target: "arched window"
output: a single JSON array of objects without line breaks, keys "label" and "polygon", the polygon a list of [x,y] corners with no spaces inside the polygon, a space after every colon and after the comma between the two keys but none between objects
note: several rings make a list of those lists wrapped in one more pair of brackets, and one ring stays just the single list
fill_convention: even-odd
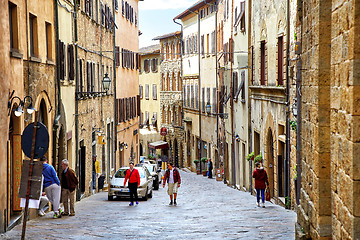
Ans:
[{"label": "arched window", "polygon": [[169,44],[166,44],[166,59],[169,59]]},{"label": "arched window", "polygon": [[175,46],[173,42],[171,45],[171,60],[176,58],[174,57],[176,56],[175,53]]},{"label": "arched window", "polygon": [[170,88],[170,75],[168,72],[167,77],[167,91],[168,91],[172,90]]},{"label": "arched window", "polygon": [[177,46],[177,57],[175,58],[179,59],[180,57],[181,52],[180,48],[181,50],[180,45],[180,41],[178,41]]},{"label": "arched window", "polygon": [[161,78],[161,91],[165,91],[165,80],[164,73],[162,73]]},{"label": "arched window", "polygon": [[166,122],[166,117],[165,106],[163,106],[162,111],[162,124],[165,124]]},{"label": "arched window", "polygon": [[173,72],[172,75],[171,84],[172,82],[172,91],[176,91],[176,83],[175,72]]},{"label": "arched window", "polygon": [[176,126],[177,124],[177,115],[175,106],[173,106],[172,110],[173,116],[172,121]]},{"label": "arched window", "polygon": [[182,84],[180,72],[178,72],[177,75],[178,89],[178,91],[182,91]]}]

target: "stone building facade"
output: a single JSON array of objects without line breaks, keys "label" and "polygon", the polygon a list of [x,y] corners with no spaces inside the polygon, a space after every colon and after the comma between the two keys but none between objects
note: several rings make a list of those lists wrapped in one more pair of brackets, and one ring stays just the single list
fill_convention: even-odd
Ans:
[{"label": "stone building facade", "polygon": [[113,170],[125,165],[129,165],[129,161],[139,162],[139,124],[140,108],[139,81],[140,55],[138,54],[139,50],[139,21],[138,4],[139,0],[119,0],[118,3],[118,8],[115,12],[116,21],[115,44],[115,53],[117,61],[116,68],[116,78],[115,109],[116,125],[115,123],[116,134],[114,142],[116,143],[115,147],[116,157],[115,164]]},{"label": "stone building facade", "polygon": [[182,121],[183,117],[182,115],[183,107],[182,91],[183,87],[182,83],[181,54],[181,32],[175,32],[154,38],[154,40],[160,40],[161,51],[160,52],[161,59],[160,66],[160,100],[161,122],[161,128],[167,128],[167,134],[163,139],[168,143],[169,147],[167,155],[169,160],[173,162],[178,167],[185,167],[189,166],[184,160],[184,153],[185,149],[184,142],[184,130]]},{"label": "stone building facade", "polygon": [[288,120],[288,100],[286,75],[287,73],[287,52],[289,37],[287,20],[289,15],[287,13],[288,8],[287,1],[272,1],[265,3],[257,1],[251,1],[251,22],[250,39],[251,48],[250,53],[252,62],[250,80],[251,122],[252,149],[256,155],[262,154],[263,164],[268,174],[270,186],[271,196],[278,204],[289,205],[290,197],[290,177],[289,170],[291,167],[287,149],[289,136],[287,130],[289,129]]},{"label": "stone building facade", "polygon": [[[49,147],[46,156],[49,160],[50,164],[54,164],[53,159],[53,144],[54,140],[53,127],[56,111],[56,91],[57,87],[55,79],[56,63],[55,53],[54,10],[54,1],[31,1],[14,0],[12,1],[2,1],[1,10],[2,33],[1,52],[2,57],[1,72],[1,90],[3,98],[2,106],[7,106],[6,111],[7,117],[2,118],[3,122],[1,146],[2,163],[1,168],[2,183],[0,189],[0,208],[2,213],[0,219],[0,232],[4,232],[18,222],[22,215],[18,193],[20,181],[22,161],[27,158],[21,150],[21,135],[24,129],[36,119],[45,125],[49,133]],[[28,114],[26,109],[31,105],[36,109],[36,113]],[[15,111],[20,105],[24,111],[20,116],[15,115]],[[34,216],[36,212],[30,211],[30,217]]]},{"label": "stone building facade", "polygon": [[360,180],[359,165],[359,107],[359,75],[358,52],[355,47],[359,37],[357,31],[360,21],[357,13],[360,9],[358,1],[310,1],[304,0],[298,7],[299,20],[297,34],[301,43],[301,99],[300,97],[302,118],[297,124],[301,124],[301,146],[297,146],[301,154],[301,196],[298,209],[298,218],[296,227],[297,239],[360,239],[360,225],[359,184]]},{"label": "stone building facade", "polygon": [[[80,5],[76,6],[75,41],[75,57],[77,64],[77,82],[75,96],[75,127],[77,131],[75,134],[77,155],[76,169],[79,177],[79,186],[78,199],[91,193],[94,181],[97,183],[94,173],[94,167],[93,158],[100,162],[100,174],[105,174],[108,178],[115,167],[113,154],[114,150],[113,140],[114,136],[115,119],[114,118],[114,88],[114,56],[113,52],[114,46],[114,16],[113,1],[107,0],[102,2],[94,1],[80,1]],[[110,78],[111,82],[109,90],[105,91],[102,82],[106,74]],[[66,71],[60,75],[60,79],[65,78],[63,84],[66,84],[72,76]],[[71,53],[71,45],[67,47],[67,53]]]},{"label": "stone building facade", "polygon": [[[174,18],[174,20],[181,20],[183,27],[183,34],[184,52],[182,58],[183,93],[184,109],[185,145],[186,160],[187,164],[194,170],[206,170],[207,166],[201,159],[206,159],[211,158],[217,161],[217,120],[216,115],[217,109],[216,56],[216,20],[215,16],[216,8],[214,1],[204,1],[198,2]],[[193,160],[199,160],[201,164],[195,164]]]},{"label": "stone building facade", "polygon": [[160,44],[145,47],[140,49],[141,61],[139,83],[139,89],[141,105],[140,122],[140,156],[147,156],[150,154],[157,157],[157,153],[148,147],[150,143],[160,141],[162,137],[160,136],[161,118],[161,112],[160,83],[161,79],[160,68],[160,63],[161,59],[160,54]]}]

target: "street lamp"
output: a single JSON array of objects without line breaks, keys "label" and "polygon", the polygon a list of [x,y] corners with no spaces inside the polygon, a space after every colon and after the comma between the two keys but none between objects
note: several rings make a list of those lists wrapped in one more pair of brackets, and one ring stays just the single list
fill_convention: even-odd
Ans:
[{"label": "street lamp", "polygon": [[297,115],[297,101],[295,98],[292,105],[292,111],[294,116],[296,117]]},{"label": "street lamp", "polygon": [[211,113],[211,105],[208,103],[207,102],[206,109],[206,113],[209,114]]},{"label": "street lamp", "polygon": [[[31,96],[25,96],[23,100],[17,96],[13,96],[8,102],[8,107],[9,111],[8,112],[8,116],[9,116],[11,111],[12,103],[15,99],[17,99],[19,100],[19,104],[18,106],[14,111],[15,116],[20,117],[24,111],[23,110],[25,103],[28,102],[29,102],[27,107],[26,109],[28,114],[32,114],[35,110],[35,109],[32,104],[33,100]],[[26,99],[30,99],[27,102],[26,100]]]},{"label": "street lamp", "polygon": [[108,73],[105,73],[105,75],[102,81],[103,89],[105,90],[105,94],[110,88],[111,80],[108,75]]}]

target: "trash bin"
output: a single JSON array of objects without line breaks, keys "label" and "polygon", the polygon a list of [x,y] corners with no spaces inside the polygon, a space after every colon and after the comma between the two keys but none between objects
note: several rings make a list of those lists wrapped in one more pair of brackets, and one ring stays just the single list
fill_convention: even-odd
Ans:
[{"label": "trash bin", "polygon": [[105,176],[103,173],[98,179],[98,187],[99,191],[101,188],[102,190],[104,186]]}]

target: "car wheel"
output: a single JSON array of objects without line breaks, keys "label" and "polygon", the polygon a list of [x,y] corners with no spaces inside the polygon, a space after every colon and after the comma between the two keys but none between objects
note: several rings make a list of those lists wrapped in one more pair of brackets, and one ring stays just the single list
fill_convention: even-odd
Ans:
[{"label": "car wheel", "polygon": [[148,193],[148,189],[147,187],[145,194],[146,195],[142,198],[146,201],[148,200],[148,196],[147,191]]},{"label": "car wheel", "polygon": [[112,201],[113,200],[113,196],[108,195],[108,201]]}]

